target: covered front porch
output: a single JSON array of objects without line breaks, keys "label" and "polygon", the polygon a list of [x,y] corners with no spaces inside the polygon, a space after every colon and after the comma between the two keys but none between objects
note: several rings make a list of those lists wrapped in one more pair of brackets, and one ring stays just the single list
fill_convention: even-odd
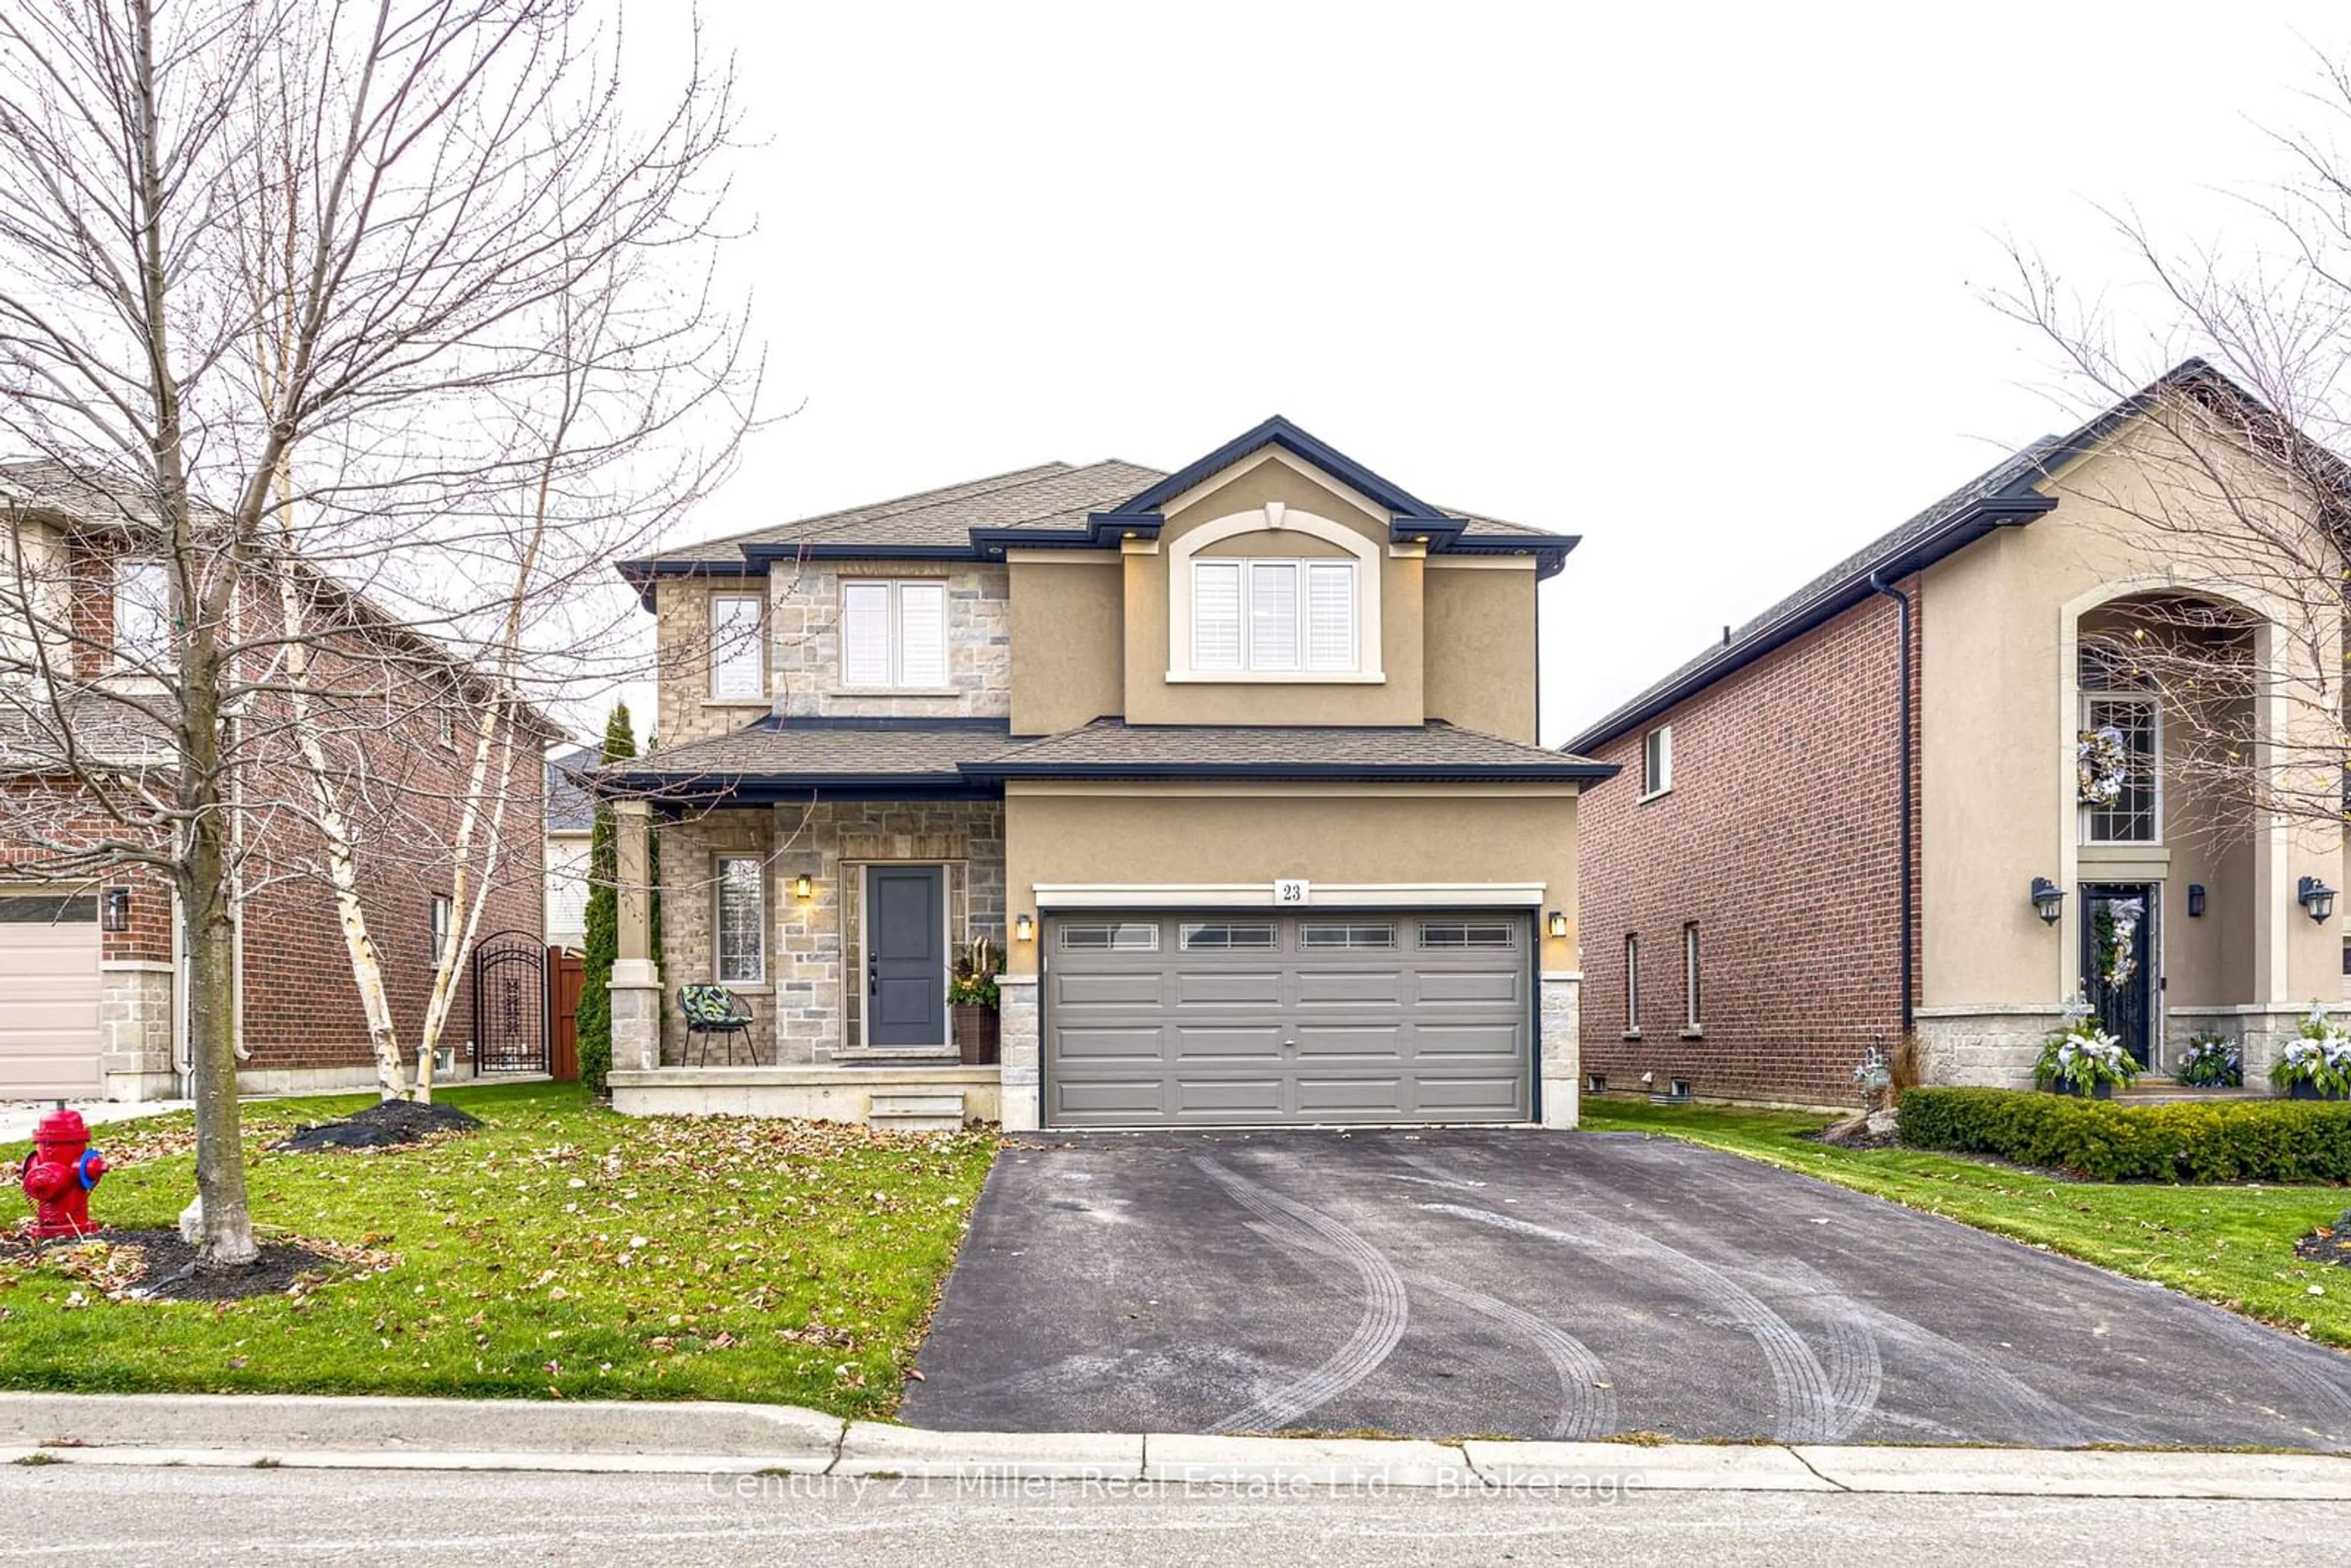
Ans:
[{"label": "covered front porch", "polygon": [[[836,724],[797,722],[790,732],[769,725],[647,758],[608,787],[631,792],[617,801],[620,953],[612,981],[614,1061],[610,1082],[616,1109],[634,1114],[753,1114],[835,1120],[925,1131],[1001,1118],[993,988],[1005,942],[1005,852],[1001,791],[962,777],[956,764],[1002,746],[1003,725]],[[692,1013],[723,996],[725,1026],[713,1028]]]}]

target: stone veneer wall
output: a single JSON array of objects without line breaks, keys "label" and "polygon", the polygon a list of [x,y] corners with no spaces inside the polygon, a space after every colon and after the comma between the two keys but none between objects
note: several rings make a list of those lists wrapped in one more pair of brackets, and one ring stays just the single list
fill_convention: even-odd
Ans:
[{"label": "stone veneer wall", "polygon": [[1541,1125],[1552,1128],[1573,1128],[1580,1121],[1580,975],[1546,973],[1540,978],[1539,1047]]},{"label": "stone veneer wall", "polygon": [[[770,688],[775,714],[786,716],[1008,716],[1010,711],[1011,672],[1008,568],[998,565],[879,560],[778,563],[768,580]],[[841,690],[841,583],[843,579],[944,580],[948,592],[948,662],[946,695],[852,694]]]},{"label": "stone veneer wall", "polygon": [[[843,862],[942,862],[950,863],[951,930],[958,944],[977,934],[1005,942],[1005,871],[1002,803],[992,800],[844,801],[717,812],[660,828],[663,938],[662,1059],[665,1064],[685,1061],[685,1037],[674,999],[679,987],[713,978],[714,861],[722,852],[768,856],[768,901],[770,931],[765,984],[735,988],[757,1015],[749,1035],[762,1064],[797,1065],[831,1061],[843,1053],[845,934],[841,869]],[[813,896],[805,903],[791,896],[791,883],[801,873],[812,878]],[[714,1041],[710,1061],[722,1060],[723,1045]]]},{"label": "stone veneer wall", "polygon": [[2033,1070],[2047,1035],[2064,1024],[2062,1008],[2018,1006],[1974,1009],[1917,1009],[1915,1027],[1924,1057],[1924,1082],[1938,1086],[1963,1085],[2017,1088],[2033,1087]]}]

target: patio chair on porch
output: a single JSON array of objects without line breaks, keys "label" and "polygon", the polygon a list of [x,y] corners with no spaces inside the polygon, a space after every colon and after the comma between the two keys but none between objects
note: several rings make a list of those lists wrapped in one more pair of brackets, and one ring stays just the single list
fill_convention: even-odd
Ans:
[{"label": "patio chair on porch", "polygon": [[705,1065],[709,1043],[714,1036],[725,1039],[727,1063],[732,1064],[738,1040],[749,1052],[752,1065],[758,1065],[756,1047],[747,1032],[754,1018],[746,1003],[723,985],[686,985],[680,988],[679,999],[686,1028],[686,1052],[695,1051],[698,1038],[701,1057],[695,1064]]}]

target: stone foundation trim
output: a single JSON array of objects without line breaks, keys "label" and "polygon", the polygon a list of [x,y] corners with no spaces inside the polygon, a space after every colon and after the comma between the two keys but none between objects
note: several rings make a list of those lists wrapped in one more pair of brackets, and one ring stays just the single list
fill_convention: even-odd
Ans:
[{"label": "stone foundation trim", "polygon": [[1552,972],[1540,976],[1540,1039],[1538,1044],[1541,1126],[1570,1130],[1579,1124],[1582,1088],[1580,1068],[1580,973]]},{"label": "stone foundation trim", "polygon": [[929,1108],[960,1098],[954,1121],[999,1122],[1002,1115],[998,1068],[961,1065],[932,1068],[764,1067],[661,1068],[612,1071],[609,1079],[614,1110],[627,1115],[736,1115],[825,1121],[854,1124],[887,1124],[893,1100],[919,1098]]},{"label": "stone foundation trim", "polygon": [[999,1051],[1002,1126],[1006,1132],[1039,1130],[1041,1126],[1040,1076],[1041,1044],[1039,976],[1032,974],[998,976],[999,993]]}]

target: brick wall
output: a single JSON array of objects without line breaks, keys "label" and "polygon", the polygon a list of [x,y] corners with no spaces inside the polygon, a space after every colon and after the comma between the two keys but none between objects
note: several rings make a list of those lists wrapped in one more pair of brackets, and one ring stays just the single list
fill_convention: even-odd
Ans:
[{"label": "brick wall", "polygon": [[[1584,794],[1580,803],[1583,1071],[1606,1074],[1609,1090],[1637,1089],[1641,1072],[1687,1079],[1697,1095],[1843,1104],[1855,1102],[1852,1072],[1874,1040],[1892,1048],[1900,1034],[1897,609],[1875,598],[1598,750],[1624,771]],[[1659,722],[1673,725],[1672,789],[1641,802],[1643,737]],[[1685,1039],[1684,925],[1696,921],[1701,946],[1702,1039]],[[1640,935],[1640,1039],[1626,1040],[1625,936]],[[1913,698],[1921,615],[1913,612]],[[1902,585],[1918,606],[1916,579]]]}]

